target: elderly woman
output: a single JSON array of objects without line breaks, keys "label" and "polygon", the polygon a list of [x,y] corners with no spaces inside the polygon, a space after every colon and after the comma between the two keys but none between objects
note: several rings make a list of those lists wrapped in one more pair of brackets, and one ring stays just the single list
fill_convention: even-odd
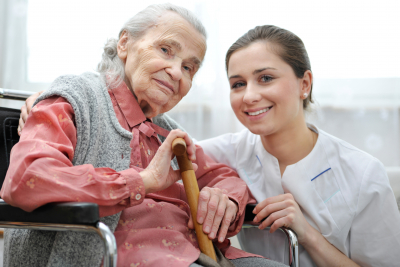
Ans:
[{"label": "elderly woman", "polygon": [[[228,259],[235,259],[224,264],[239,266],[280,266],[269,261],[230,247],[226,236],[231,236],[239,232],[243,219],[243,212],[249,196],[247,187],[232,170],[223,165],[212,162],[199,147],[195,147],[187,134],[179,130],[171,130],[179,126],[161,114],[175,106],[189,92],[193,77],[201,65],[206,49],[206,35],[203,26],[191,13],[182,8],[167,4],[148,7],[128,21],[122,29],[118,40],[109,40],[104,49],[103,59],[99,65],[100,76],[88,73],[78,76],[64,76],[57,79],[46,92],[39,97],[27,121],[19,142],[12,151],[10,167],[1,192],[2,199],[29,212],[49,202],[81,201],[98,203],[103,221],[114,231],[118,246],[118,266],[208,266],[198,248],[183,187],[177,182],[180,178],[179,174],[171,168],[171,142],[179,136],[187,142],[189,158],[194,161],[201,192],[197,220],[211,239],[218,239],[221,250]],[[61,233],[25,230],[8,230],[5,235],[5,266],[101,266],[101,245],[95,234]],[[156,123],[172,131],[170,132],[152,123],[153,118]],[[162,144],[158,135],[166,137]]]}]

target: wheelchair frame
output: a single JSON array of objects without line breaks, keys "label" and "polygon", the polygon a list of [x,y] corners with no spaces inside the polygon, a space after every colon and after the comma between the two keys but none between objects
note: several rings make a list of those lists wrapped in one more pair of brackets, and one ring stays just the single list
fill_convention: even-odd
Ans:
[{"label": "wheelchair frame", "polygon": [[[85,222],[80,223],[79,221],[74,224],[62,223],[29,222],[30,218],[30,215],[35,215],[36,210],[30,213],[26,212],[14,207],[12,207],[1,199],[0,200],[0,212],[5,208],[15,210],[20,210],[17,212],[23,213],[26,217],[23,222],[3,220],[0,220],[0,228],[15,228],[36,230],[57,231],[68,231],[89,232],[93,232],[99,235],[103,241],[105,254],[104,253],[103,266],[106,267],[117,267],[117,246],[115,237],[107,225],[99,221],[99,216],[97,211],[97,219],[95,214],[94,216],[95,222],[88,224]],[[33,94],[33,92],[0,88],[0,99],[21,100],[23,101]],[[57,209],[59,204],[52,204],[51,210]],[[91,205],[95,205],[98,212],[97,204],[90,203]],[[64,203],[64,206],[68,206],[68,203]],[[92,209],[94,207],[86,207]],[[83,208],[83,214],[85,211]]]}]

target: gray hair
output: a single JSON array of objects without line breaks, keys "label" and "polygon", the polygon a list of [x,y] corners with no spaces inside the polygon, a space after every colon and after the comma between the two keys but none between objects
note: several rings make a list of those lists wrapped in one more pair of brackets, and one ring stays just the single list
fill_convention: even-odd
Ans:
[{"label": "gray hair", "polygon": [[[166,12],[171,11],[176,13],[187,21],[200,33],[206,38],[207,37],[205,29],[199,19],[190,11],[184,8],[168,3],[160,4],[151,5],[138,13],[126,22],[120,31],[119,38],[125,29],[130,36],[136,39],[144,35],[148,29],[157,24],[159,18]],[[111,82],[107,85],[111,88],[118,86],[125,78],[124,65],[117,54],[117,44],[119,40],[115,38],[109,38],[104,47],[104,51],[102,55],[102,59],[98,65],[97,70],[103,79]]]}]

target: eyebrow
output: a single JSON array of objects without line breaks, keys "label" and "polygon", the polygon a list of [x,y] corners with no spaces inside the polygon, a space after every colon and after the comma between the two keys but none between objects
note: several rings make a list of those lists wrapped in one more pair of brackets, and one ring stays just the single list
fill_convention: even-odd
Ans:
[{"label": "eyebrow", "polygon": [[200,60],[196,57],[191,57],[189,60],[194,63],[197,67],[198,68],[200,68],[202,64],[201,60]]},{"label": "eyebrow", "polygon": [[180,43],[174,40],[164,40],[165,42],[166,43],[170,45],[175,47],[178,51],[181,51],[182,49],[182,47]]},{"label": "eyebrow", "polygon": [[[266,68],[257,69],[252,72],[252,75],[254,75],[264,71],[265,70],[271,69],[272,70],[276,70],[275,68],[269,67],[264,67]],[[229,77],[229,79],[238,78],[242,78],[242,76],[240,75],[233,75]]]}]

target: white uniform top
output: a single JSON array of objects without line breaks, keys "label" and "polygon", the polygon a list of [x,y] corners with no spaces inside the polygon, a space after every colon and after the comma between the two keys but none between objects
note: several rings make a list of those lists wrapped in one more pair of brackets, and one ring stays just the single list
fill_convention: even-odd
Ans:
[{"label": "white uniform top", "polygon": [[[224,163],[235,169],[247,184],[258,203],[268,197],[290,192],[299,205],[307,221],[325,237],[328,241],[358,264],[362,266],[400,266],[400,216],[393,192],[383,165],[379,160],[347,143],[318,129],[309,124],[310,129],[320,134],[314,148],[306,157],[295,164],[288,166],[281,178],[278,160],[264,149],[259,136],[253,134],[247,129],[235,134],[227,134],[198,143],[208,155],[218,162]],[[263,255],[277,261],[288,263],[288,250],[281,247],[287,242],[285,235],[279,231],[271,235],[266,231],[261,232],[256,228],[241,230],[239,238],[244,249],[250,252]],[[300,245],[299,252],[300,266],[316,266],[304,248]]]}]

